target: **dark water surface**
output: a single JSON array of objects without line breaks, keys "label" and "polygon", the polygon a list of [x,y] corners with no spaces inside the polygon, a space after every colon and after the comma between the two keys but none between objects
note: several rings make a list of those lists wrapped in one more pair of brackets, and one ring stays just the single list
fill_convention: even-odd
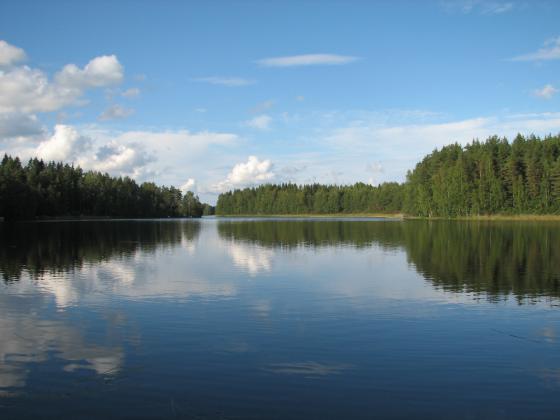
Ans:
[{"label": "dark water surface", "polygon": [[357,418],[547,418],[560,419],[560,223],[490,223],[358,220],[295,220],[205,219],[201,220],[57,222],[0,224],[0,418],[105,418],[334,419]]}]

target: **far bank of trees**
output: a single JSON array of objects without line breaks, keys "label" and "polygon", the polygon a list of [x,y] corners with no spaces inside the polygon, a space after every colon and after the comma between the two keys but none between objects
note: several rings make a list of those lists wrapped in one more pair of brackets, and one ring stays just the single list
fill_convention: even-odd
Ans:
[{"label": "far bank of trees", "polygon": [[444,147],[425,157],[407,177],[405,188],[406,194],[404,211],[413,215],[428,216],[448,216],[452,217],[502,213],[515,214],[560,214],[560,136],[550,136],[543,139],[533,136],[526,138],[519,135],[510,143],[504,138],[492,137],[483,142],[475,141],[464,147],[457,144]]},{"label": "far bank of trees", "polygon": [[357,183],[351,186],[325,185],[316,184],[310,185],[298,185],[289,183],[287,184],[273,185],[269,184],[221,194],[218,199],[216,207],[216,214],[229,215],[250,214],[264,215],[271,214],[321,214],[381,212],[386,213],[396,213],[402,210],[404,194],[403,185],[396,183],[386,183],[379,186],[374,186],[362,183]]},{"label": "far bank of trees", "polygon": [[90,171],[84,172],[81,168],[66,164],[32,159],[24,166],[17,157],[4,156],[0,164],[0,215],[8,220],[21,219],[31,219],[39,217],[78,216],[99,216],[141,218],[150,217],[200,217],[204,211],[212,213],[212,207],[203,205],[192,192],[181,193],[179,189],[172,187],[158,186],[150,182],[139,184],[129,177],[112,177],[105,173]]},{"label": "far bank of trees", "polygon": [[274,214],[389,213],[402,212],[410,215],[428,217],[453,217],[498,214],[560,214],[560,136],[548,136],[543,139],[533,136],[526,138],[519,135],[511,142],[504,138],[492,137],[483,142],[475,141],[463,147],[458,144],[449,145],[428,155],[409,172],[405,184],[387,183],[375,186],[358,183],[350,186],[300,185],[291,184],[267,185],[224,193],[219,196],[216,210],[216,214]]}]

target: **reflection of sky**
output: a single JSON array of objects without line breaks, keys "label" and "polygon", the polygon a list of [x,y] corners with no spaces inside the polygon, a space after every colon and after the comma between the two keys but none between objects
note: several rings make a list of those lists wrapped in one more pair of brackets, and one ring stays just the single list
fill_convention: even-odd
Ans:
[{"label": "reflection of sky", "polygon": [[6,295],[0,295],[0,304],[4,316],[0,320],[0,379],[0,390],[8,388],[25,386],[29,364],[47,361],[49,351],[56,351],[59,357],[66,361],[63,370],[70,371],[81,369],[90,369],[101,375],[112,374],[119,370],[124,356],[122,346],[116,344],[106,345],[88,342],[84,336],[84,332],[80,325],[73,325],[62,320],[54,320],[40,317],[38,310],[42,309],[42,303],[37,299],[19,299],[15,300]]},{"label": "reflection of sky", "polygon": [[[385,371],[413,384],[422,384],[413,372],[424,367],[455,369],[462,363],[471,370],[469,374],[484,376],[475,366],[496,362],[489,370],[495,375],[503,375],[496,353],[503,350],[502,359],[523,363],[522,373],[533,387],[540,383],[557,388],[560,362],[550,349],[557,344],[556,314],[546,301],[520,307],[510,298],[492,304],[475,296],[436,289],[408,264],[405,249],[386,249],[378,245],[357,248],[350,245],[322,246],[269,247],[246,241],[220,237],[214,220],[204,220],[199,237],[181,239],[175,247],[166,246],[147,251],[141,249],[62,272],[45,273],[37,278],[25,274],[20,281],[0,285],[0,390],[7,394],[30,386],[34,365],[59,362],[56,375],[116,375],[127,370],[128,364],[144,355],[151,375],[177,375],[175,387],[203,366],[212,378],[237,378],[251,382],[250,373],[254,367],[254,379],[274,377],[273,381],[338,381],[353,375],[365,375],[372,381],[382,381]],[[228,371],[240,363],[245,371]],[[406,363],[418,363],[417,367],[405,369]],[[533,346],[533,357],[528,357],[528,346]],[[434,374],[434,381],[446,379]]]}]

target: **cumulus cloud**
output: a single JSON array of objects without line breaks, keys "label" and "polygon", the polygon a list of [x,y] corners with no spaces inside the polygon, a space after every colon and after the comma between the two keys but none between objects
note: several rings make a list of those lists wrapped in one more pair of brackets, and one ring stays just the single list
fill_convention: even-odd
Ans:
[{"label": "cumulus cloud", "polygon": [[560,36],[546,41],[543,47],[539,49],[535,52],[517,56],[511,59],[513,61],[538,61],[555,60],[560,59]]},{"label": "cumulus cloud", "polygon": [[250,85],[255,83],[256,81],[237,77],[221,77],[213,76],[211,77],[204,77],[192,79],[192,81],[212,84],[215,85],[221,85],[229,87],[238,87]]},{"label": "cumulus cloud", "polygon": [[146,166],[150,163],[156,161],[156,156],[145,149],[143,145],[136,143],[121,144],[115,141],[113,141],[100,147],[92,159],[85,157],[81,159],[80,165],[88,169],[92,169],[103,172],[107,172],[112,174],[127,175],[134,177],[140,177],[147,171]]},{"label": "cumulus cloud", "polygon": [[59,124],[55,126],[54,134],[48,139],[40,143],[36,152],[37,156],[48,161],[68,161],[76,159],[79,153],[82,153],[91,147],[91,139],[85,136],[80,135],[76,129],[70,126]]},{"label": "cumulus cloud", "polygon": [[115,104],[110,106],[97,118],[101,121],[105,121],[117,119],[123,119],[128,117],[134,113],[134,110],[130,108],[127,108],[117,104]]},{"label": "cumulus cloud", "polygon": [[[55,111],[67,106],[81,104],[80,100],[87,89],[103,87],[119,83],[123,78],[123,68],[115,55],[95,57],[82,69],[73,64],[67,65],[50,80],[44,72],[38,69],[33,69],[27,66],[15,66],[0,72],[0,113],[30,113]],[[14,58],[10,58],[10,62],[14,63]]]},{"label": "cumulus cloud", "polygon": [[183,194],[187,192],[188,191],[192,191],[194,192],[196,188],[196,183],[195,179],[191,178],[189,178],[185,183],[180,186],[180,190],[184,193]]},{"label": "cumulus cloud", "polygon": [[26,59],[26,55],[23,49],[14,46],[10,44],[3,40],[0,40],[0,67],[10,66],[18,62],[22,61]]},{"label": "cumulus cloud", "polygon": [[117,84],[122,81],[124,74],[124,70],[122,66],[115,55],[95,57],[82,70],[74,64],[67,64],[60,72],[55,75],[55,80],[59,85],[67,87],[76,87],[82,89],[90,87],[102,87]]},{"label": "cumulus cloud", "polygon": [[348,64],[357,61],[359,57],[330,54],[307,54],[305,55],[284,56],[278,57],[273,57],[257,60],[257,64],[264,67],[291,67],[302,66],[325,65],[339,65]]},{"label": "cumulus cloud", "polygon": [[543,87],[544,88],[534,90],[533,93],[536,96],[545,99],[550,99],[559,91],[556,88],[549,84],[548,84]]},{"label": "cumulus cloud", "polygon": [[249,156],[249,157],[246,163],[239,163],[235,165],[225,180],[213,186],[213,190],[218,192],[225,191],[229,189],[255,185],[267,182],[271,182],[274,179],[275,175],[272,171],[273,165],[270,160],[260,160],[255,156]]},{"label": "cumulus cloud", "polygon": [[[131,176],[139,181],[152,180],[162,184],[180,185],[184,180],[185,166],[193,173],[203,173],[209,168],[207,158],[200,160],[210,148],[230,147],[239,139],[235,134],[203,131],[199,132],[190,132],[186,130],[164,131],[115,131],[96,126],[74,127],[60,124],[55,127],[54,135],[46,137],[41,133],[42,140],[34,138],[24,141],[6,140],[0,149],[0,154],[5,152],[27,159],[35,156],[49,160],[72,162],[87,170],[95,170],[108,173],[114,176]],[[214,163],[227,155],[223,154],[210,160]]]},{"label": "cumulus cloud", "polygon": [[252,128],[260,130],[268,130],[272,121],[271,117],[265,114],[263,114],[255,117],[245,122],[245,125]]}]

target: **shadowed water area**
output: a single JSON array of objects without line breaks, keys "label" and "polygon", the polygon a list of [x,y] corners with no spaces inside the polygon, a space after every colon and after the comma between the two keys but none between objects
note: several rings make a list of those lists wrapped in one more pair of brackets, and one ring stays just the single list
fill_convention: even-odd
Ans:
[{"label": "shadowed water area", "polygon": [[0,418],[167,418],[271,419],[410,418],[558,418],[560,414],[560,223],[506,222],[387,221],[370,219],[207,219],[197,220],[88,221],[0,224]]}]

